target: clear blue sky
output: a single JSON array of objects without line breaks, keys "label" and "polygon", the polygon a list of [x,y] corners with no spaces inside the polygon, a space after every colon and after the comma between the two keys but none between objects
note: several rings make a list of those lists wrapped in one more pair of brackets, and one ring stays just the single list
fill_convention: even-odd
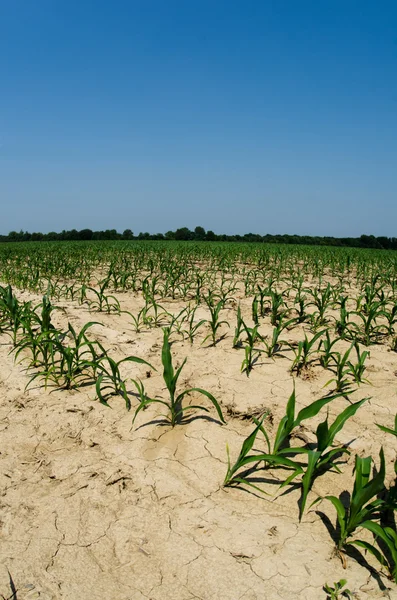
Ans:
[{"label": "clear blue sky", "polygon": [[219,233],[288,233],[344,236],[366,234],[397,236],[397,1],[357,0],[238,0],[0,0],[0,233],[22,229],[32,231],[92,228],[158,232],[199,225]]}]

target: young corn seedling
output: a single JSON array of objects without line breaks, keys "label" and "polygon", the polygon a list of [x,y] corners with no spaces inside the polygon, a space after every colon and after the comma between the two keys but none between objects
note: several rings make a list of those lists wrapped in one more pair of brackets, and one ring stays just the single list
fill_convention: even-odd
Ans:
[{"label": "young corn seedling", "polygon": [[202,410],[209,413],[209,411],[206,407],[197,405],[191,405],[183,406],[183,399],[192,392],[196,392],[208,398],[215,408],[221,422],[225,423],[220,406],[214,396],[209,392],[200,388],[190,388],[177,394],[177,386],[178,380],[183,368],[186,365],[187,357],[175,372],[174,370],[169,340],[169,330],[164,327],[163,332],[162,362],[163,366],[163,378],[169,394],[169,400],[164,400],[157,398],[146,398],[141,401],[134,414],[133,424],[138,414],[138,413],[152,403],[159,403],[167,408],[168,412],[165,417],[172,427],[182,422],[185,412],[191,410]]},{"label": "young corn seedling", "polygon": [[89,302],[87,296],[87,286],[84,282],[78,290],[78,295],[79,293],[78,300],[79,304],[81,305],[85,304],[89,304]]},{"label": "young corn seedling", "polygon": [[138,315],[133,315],[131,312],[126,310],[120,311],[121,314],[127,314],[131,317],[132,321],[132,325],[136,333],[139,333],[142,329],[145,324],[147,324],[147,309],[146,305],[136,314]]},{"label": "young corn seedling", "polygon": [[367,315],[368,315],[375,303],[384,304],[385,300],[384,291],[383,293],[382,285],[377,285],[379,281],[379,274],[373,276],[370,282],[364,285],[364,293],[359,296],[357,300],[357,309]]},{"label": "young corn seedling", "polygon": [[[390,508],[393,510],[394,503],[397,504],[397,479],[396,477],[394,485],[389,488],[388,492],[387,499],[390,503]],[[376,424],[379,428],[381,430],[396,437],[397,437],[397,413],[394,420],[394,429],[389,428],[384,426],[377,423]],[[394,465],[394,471],[397,476],[397,460],[395,460]]]},{"label": "young corn seedling", "polygon": [[302,323],[307,320],[308,316],[306,310],[307,303],[306,302],[307,296],[300,291],[296,293],[294,300],[294,305],[297,315],[297,317],[298,323]]},{"label": "young corn seedling", "polygon": [[27,322],[25,332],[25,333],[17,343],[14,348],[15,352],[15,362],[21,353],[26,351],[30,352],[30,357],[23,356],[20,362],[27,359],[29,362],[27,369],[40,367],[44,367],[44,371],[48,370],[51,359],[53,355],[53,342],[58,336],[62,335],[61,331],[53,329],[41,332],[36,329],[33,329]]},{"label": "young corn seedling", "polygon": [[[323,497],[333,504],[336,510],[339,527],[339,538],[337,544],[337,551],[344,564],[345,562],[342,552],[347,550],[350,545],[363,548],[375,557],[381,565],[386,567],[390,577],[397,581],[396,567],[397,563],[397,533],[392,527],[382,527],[378,522],[384,513],[389,510],[390,496],[387,501],[381,496],[387,496],[387,491],[384,484],[385,476],[385,462],[383,448],[380,449],[380,470],[375,471],[371,480],[371,457],[362,458],[356,455],[355,470],[355,481],[349,504],[345,506],[341,499],[331,495]],[[379,544],[378,548],[372,544],[359,539],[350,539],[359,528],[367,529],[374,535],[375,541]],[[394,500],[393,510],[397,509],[397,504]],[[313,504],[323,499],[319,498]]]},{"label": "young corn seedling", "polygon": [[21,328],[25,331],[26,324],[32,316],[31,302],[25,302],[21,304],[13,292],[12,288],[9,284],[7,287],[1,289],[0,300],[0,314],[2,314],[3,320],[0,327],[0,330],[5,330],[10,329],[13,346],[16,347],[18,333]]},{"label": "young corn seedling", "polygon": [[247,327],[243,321],[244,330],[247,337],[246,344],[244,348],[245,352],[245,357],[242,363],[241,368],[241,372],[245,372],[248,377],[254,365],[262,350],[254,347],[257,341],[261,341],[263,340],[262,336],[258,333],[258,325],[252,328]]},{"label": "young corn seedling", "polygon": [[[303,421],[316,416],[323,407],[337,396],[329,396],[318,400],[303,409],[295,416],[296,397],[294,389],[288,401],[285,415],[280,421],[273,444],[271,445],[269,437],[263,426],[263,422],[267,415],[263,416],[261,420],[254,419],[256,427],[243,443],[237,461],[231,466],[229,449],[227,446],[228,466],[226,476],[223,485],[228,486],[243,484],[256,487],[245,475],[238,475],[238,471],[250,464],[264,461],[265,465],[276,466],[292,469],[292,473],[282,485],[286,485],[298,475],[303,473],[303,468],[287,456],[298,454],[302,450],[295,448],[291,448],[289,443],[293,430],[299,426]],[[250,454],[259,431],[263,434],[267,449],[267,453],[260,453]]]},{"label": "young corn seedling", "polygon": [[304,512],[308,495],[316,478],[325,472],[333,468],[340,473],[339,469],[335,462],[335,460],[345,453],[350,454],[349,450],[345,446],[333,448],[334,440],[336,435],[343,427],[346,421],[355,414],[360,407],[368,398],[362,400],[350,405],[340,413],[333,423],[329,427],[328,422],[328,415],[324,421],[318,425],[316,432],[316,450],[303,448],[300,451],[307,453],[308,463],[302,478],[302,492],[299,509],[299,520],[301,520]]},{"label": "young corn seedling", "polygon": [[336,319],[335,330],[338,336],[343,340],[349,333],[349,313],[346,306],[347,306],[348,296],[340,296],[339,302],[340,308],[339,317],[340,318]]},{"label": "young corn seedling", "polygon": [[18,305],[18,309],[14,315],[10,322],[11,328],[11,334],[12,342],[14,349],[17,345],[18,334],[21,329],[24,334],[30,326],[31,321],[35,315],[31,307],[31,302],[24,302],[23,304],[19,303]]},{"label": "young corn seedling", "polygon": [[235,298],[233,295],[238,289],[234,284],[234,283],[229,281],[223,280],[215,296],[222,301],[224,306],[229,302],[235,302]]},{"label": "young corn seedling", "polygon": [[255,295],[252,302],[252,319],[255,325],[259,325],[258,305],[258,299],[256,295]]},{"label": "young corn seedling", "polygon": [[306,334],[304,340],[299,342],[297,349],[290,345],[293,350],[295,354],[295,358],[292,364],[291,368],[291,372],[295,371],[299,376],[303,369],[307,369],[310,363],[313,361],[312,356],[316,353],[318,353],[318,347],[314,347],[316,343],[325,332],[325,330],[321,330],[323,331],[318,332],[309,340]]},{"label": "young corn seedling", "polygon": [[378,342],[380,338],[387,328],[384,324],[377,324],[377,320],[382,314],[382,308],[379,302],[375,302],[368,308],[368,312],[364,313],[360,311],[353,311],[362,321],[362,328],[356,323],[351,323],[351,327],[356,330],[357,334],[361,339],[362,343],[367,346]]},{"label": "young corn seedling", "polygon": [[313,296],[313,301],[308,304],[315,306],[317,310],[312,316],[315,327],[323,326],[327,323],[326,312],[331,307],[332,303],[332,290],[330,284],[328,283],[325,289],[317,288],[308,292]]},{"label": "young corn seedling", "polygon": [[387,326],[385,326],[386,331],[389,336],[393,336],[395,334],[395,330],[394,326],[397,322],[397,303],[396,304],[395,302],[390,310],[386,310],[386,309],[382,311],[383,316],[386,318],[387,322]]},{"label": "young corn seedling", "polygon": [[267,357],[284,356],[281,354],[282,346],[284,345],[288,346],[288,342],[280,340],[280,336],[282,332],[292,326],[298,319],[294,318],[287,321],[281,321],[277,326],[273,328],[273,332],[271,338],[266,337],[262,340],[265,346],[265,350],[264,351]]},{"label": "young corn seedling", "polygon": [[145,323],[150,327],[159,327],[168,314],[166,310],[152,297],[146,297],[146,304]]},{"label": "young corn seedling", "polygon": [[195,273],[195,278],[193,283],[194,295],[194,299],[197,306],[201,303],[203,291],[204,283],[204,278],[202,274],[198,272]]},{"label": "young corn seedling", "polygon": [[[54,325],[52,324],[51,315],[55,310],[62,310],[58,307],[53,305],[47,296],[43,296],[42,303],[35,307],[32,316],[34,321],[36,321],[40,328],[41,332],[46,332],[54,329]],[[37,314],[37,310],[41,307],[41,315]]]},{"label": "young corn seedling", "polygon": [[261,287],[258,283],[257,287],[258,293],[256,296],[257,298],[259,294],[259,298],[258,300],[259,302],[260,316],[263,317],[265,316],[268,309],[265,305],[266,300],[270,295],[270,289],[274,282],[275,281],[271,280],[267,282],[269,284],[265,287]]},{"label": "young corn seedling", "polygon": [[360,352],[359,344],[356,341],[354,345],[356,352],[357,358],[357,362],[358,363],[354,364],[350,361],[347,362],[348,368],[348,372],[351,373],[355,381],[358,385],[364,382],[369,384],[368,379],[364,378],[365,366],[365,361],[370,355],[369,351]]},{"label": "young corn seedling", "polygon": [[346,395],[352,392],[351,387],[351,381],[347,379],[347,375],[351,373],[351,369],[348,363],[348,359],[352,348],[352,345],[344,354],[336,353],[334,357],[335,363],[335,377],[331,379],[326,383],[324,387],[326,387],[332,383],[335,383],[335,387],[334,391],[341,394]]},{"label": "young corn seedling", "polygon": [[336,360],[337,353],[332,350],[334,346],[341,338],[335,338],[332,342],[328,331],[327,329],[325,339],[322,339],[319,346],[319,350],[323,349],[323,351],[320,357],[320,363],[324,368],[328,368],[331,362]]},{"label": "young corn seedling", "polygon": [[276,291],[270,290],[271,309],[271,313],[270,318],[272,326],[277,326],[280,320],[286,311],[281,310],[285,305],[284,294]]},{"label": "young corn seedling", "polygon": [[183,328],[185,322],[187,318],[187,307],[184,307],[178,314],[174,315],[171,312],[166,314],[170,317],[170,321],[167,327],[171,333],[169,334],[175,333],[179,335],[184,339],[185,330]]},{"label": "young corn seedling", "polygon": [[342,579],[337,582],[334,582],[333,586],[326,584],[323,586],[323,590],[328,594],[327,600],[341,600],[345,599],[350,600],[354,600],[352,593],[349,589],[345,587],[347,584],[347,579]]},{"label": "young corn seedling", "polygon": [[240,338],[242,332],[244,328],[244,323],[241,314],[241,309],[240,305],[238,305],[237,312],[237,322],[235,330],[235,332],[233,340],[233,348],[236,348],[241,347],[241,343]]},{"label": "young corn seedling", "polygon": [[210,329],[210,333],[206,336],[202,343],[205,343],[210,337],[212,340],[212,345],[215,346],[219,340],[217,336],[218,336],[218,332],[221,326],[224,324],[230,327],[229,323],[225,320],[221,321],[219,318],[220,311],[224,306],[223,300],[219,300],[216,305],[212,304],[208,301],[207,305],[211,315],[210,319],[205,321],[209,324]]},{"label": "young corn seedling", "polygon": [[[96,353],[94,349],[94,343],[89,341],[86,336],[87,329],[92,326],[100,323],[88,322],[77,335],[72,325],[68,322],[68,329],[66,333],[61,333],[54,331],[49,339],[48,336],[50,332],[46,332],[47,339],[43,338],[43,343],[49,345],[49,357],[46,357],[47,366],[45,369],[34,374],[29,381],[26,387],[33,381],[38,378],[44,378],[46,388],[50,380],[58,389],[70,389],[73,387],[78,387],[82,381],[89,381],[93,380],[96,364]],[[65,346],[64,341],[67,336],[73,341],[73,345]]]},{"label": "young corn seedling", "polygon": [[206,323],[205,319],[202,319],[196,322],[195,321],[195,315],[198,305],[191,308],[189,304],[187,311],[187,327],[183,332],[186,333],[191,344],[193,344],[195,338],[198,333],[199,329]]},{"label": "young corn seedling", "polygon": [[91,291],[95,295],[96,299],[94,300],[88,301],[90,309],[94,309],[95,311],[100,312],[106,311],[108,313],[115,312],[119,314],[120,312],[120,303],[114,295],[106,295],[105,291],[109,284],[109,278],[106,278],[100,282],[98,291],[96,288],[87,286],[85,291]]},{"label": "young corn seedling", "polygon": [[[128,381],[122,377],[120,370],[120,365],[129,362],[143,364],[150,367],[151,369],[156,370],[150,363],[145,360],[135,356],[130,356],[117,361],[113,360],[107,353],[98,360],[98,369],[99,373],[96,380],[96,391],[99,401],[104,405],[109,406],[108,401],[110,395],[120,395],[125,401],[127,410],[131,409],[131,403],[126,385]],[[132,380],[139,392],[139,384],[134,380]]]},{"label": "young corn seedling", "polygon": [[76,282],[75,282],[70,285],[66,285],[64,297],[73,301],[78,297],[78,295],[81,291],[81,289]]}]

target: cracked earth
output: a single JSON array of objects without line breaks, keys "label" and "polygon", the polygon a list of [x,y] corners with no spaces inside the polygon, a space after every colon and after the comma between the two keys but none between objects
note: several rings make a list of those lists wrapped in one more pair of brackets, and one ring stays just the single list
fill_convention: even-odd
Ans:
[{"label": "cracked earth", "polygon": [[[221,426],[213,414],[194,413],[188,423],[172,428],[155,422],[161,410],[152,407],[140,413],[134,426],[122,398],[112,397],[110,409],[96,401],[93,386],[68,392],[32,386],[25,390],[29,377],[20,363],[15,365],[8,336],[0,336],[1,371],[0,376],[0,555],[0,593],[9,598],[9,573],[14,581],[18,600],[216,600],[326,600],[323,585],[345,578],[356,599],[397,598],[395,587],[383,574],[377,574],[370,556],[363,556],[361,563],[348,557],[346,570],[334,553],[334,544],[324,523],[325,517],[335,524],[334,510],[324,502],[307,510],[300,525],[298,519],[299,490],[279,493],[277,471],[270,472],[265,486],[268,496],[222,486],[227,466],[226,443],[234,460],[253,425],[247,416],[271,410],[275,426],[267,425],[271,435],[283,413],[293,385],[288,358],[265,359],[255,366],[249,378],[240,373],[243,350],[230,350],[235,313],[230,311],[230,330],[224,329],[226,337],[214,348],[176,338],[171,350],[178,365],[188,356],[180,385],[195,385],[211,391],[221,404],[228,424]],[[373,398],[348,422],[337,438],[340,443],[349,443],[353,452],[378,458],[380,444],[384,445],[389,472],[396,455],[397,444],[375,426],[376,421],[391,426],[396,408],[396,383],[397,355],[378,345],[371,348],[368,375],[372,385],[364,385],[352,396],[357,400],[367,395]],[[70,302],[58,302],[66,311],[55,315],[56,323],[65,327],[68,319],[76,328],[93,319],[103,324],[92,328],[93,335],[112,351],[116,359],[133,354],[151,361],[158,370],[145,380],[145,369],[136,364],[126,366],[124,375],[144,378],[148,394],[165,397],[160,358],[162,338],[161,328],[134,334],[125,315],[90,314],[88,310]],[[352,489],[353,454],[342,467],[342,475],[328,473],[316,480],[307,506],[318,496]],[[322,395],[329,374],[320,369],[309,379],[296,378],[297,401],[300,408]],[[124,309],[136,312],[140,301],[132,295],[118,294]],[[347,405],[342,397],[328,406],[332,417]],[[308,423],[302,434],[313,441],[318,419]],[[167,308],[176,312],[184,305],[168,302]],[[22,300],[35,297],[26,293],[17,294]],[[249,313],[249,302],[243,308]]]}]

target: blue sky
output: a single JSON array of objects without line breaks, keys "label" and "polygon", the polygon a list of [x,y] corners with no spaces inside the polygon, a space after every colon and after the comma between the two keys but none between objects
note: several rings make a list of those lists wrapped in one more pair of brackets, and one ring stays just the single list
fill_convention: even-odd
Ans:
[{"label": "blue sky", "polygon": [[199,225],[219,233],[280,233],[341,236],[366,234],[397,236],[397,2],[393,1],[199,0],[0,0],[0,198],[2,211],[0,233],[22,229],[32,231],[92,228],[158,232]]}]

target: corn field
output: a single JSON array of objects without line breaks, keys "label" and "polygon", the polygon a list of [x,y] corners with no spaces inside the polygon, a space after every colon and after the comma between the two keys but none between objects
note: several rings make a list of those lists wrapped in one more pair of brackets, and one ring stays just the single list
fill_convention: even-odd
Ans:
[{"label": "corn field", "polygon": [[[391,251],[258,244],[118,241],[110,242],[3,243],[0,247],[0,333],[5,370],[2,376],[3,418],[13,452],[36,465],[26,478],[26,490],[42,474],[36,493],[58,504],[55,482],[61,495],[102,511],[107,534],[100,527],[93,543],[85,524],[73,543],[60,527],[66,504],[61,504],[52,530],[43,537],[55,540],[42,564],[31,571],[49,597],[84,597],[84,576],[77,591],[63,595],[53,591],[62,579],[62,560],[82,560],[81,549],[106,539],[103,556],[110,552],[123,578],[139,579],[133,592],[121,587],[113,597],[106,577],[97,598],[328,598],[331,593],[325,574],[331,560],[333,577],[349,584],[349,594],[355,598],[397,597],[397,531],[395,521],[397,505],[397,411],[396,392],[397,356],[397,255]],[[16,587],[14,595],[0,589],[5,597],[23,597],[24,565],[33,557],[13,543],[13,528],[20,513],[7,516],[7,503],[17,482],[4,476],[2,518],[7,524],[4,556]],[[122,518],[143,521],[121,549],[114,507],[124,505],[123,493],[135,509]],[[223,561],[231,560],[237,570],[234,593],[221,581],[203,584],[194,568],[215,569],[222,581]],[[292,553],[302,554],[297,577],[303,584],[285,583],[283,553],[290,542],[288,530],[298,537]],[[26,438],[12,446],[13,429],[23,412],[32,410],[36,421]],[[161,565],[161,577],[140,574],[143,569],[156,570],[155,545],[171,539],[172,550]],[[64,477],[55,462],[59,436],[65,441],[73,468]],[[156,524],[154,533],[142,517],[150,499]],[[42,437],[54,411],[58,414],[55,430]],[[174,559],[179,536],[188,560]],[[104,466],[110,458],[113,466],[119,461],[117,473],[108,473]],[[219,528],[238,536],[226,542]],[[92,469],[89,454],[102,453]],[[269,587],[267,593],[256,591],[260,582]],[[18,389],[12,389],[6,381],[19,381]],[[186,591],[176,596],[176,582]],[[304,557],[312,544],[314,556]],[[159,533],[166,521],[167,535]],[[73,555],[68,544],[79,547]],[[128,561],[131,574],[123,572]],[[283,541],[276,545],[279,530]],[[192,513],[181,512],[188,505]]]}]

